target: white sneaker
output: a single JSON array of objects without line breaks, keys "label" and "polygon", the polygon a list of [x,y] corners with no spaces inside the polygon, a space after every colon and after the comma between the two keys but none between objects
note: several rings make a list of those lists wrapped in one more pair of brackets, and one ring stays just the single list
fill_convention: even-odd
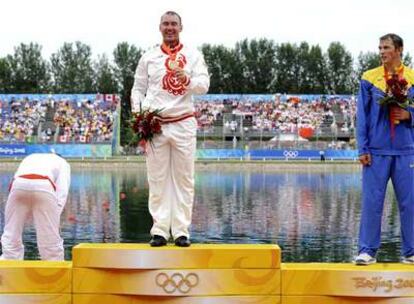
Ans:
[{"label": "white sneaker", "polygon": [[[356,257],[354,262],[355,262],[356,265],[368,265],[376,263],[376,258],[369,255],[370,254],[365,253],[361,253]],[[413,257],[413,264],[414,262],[414,255]]]},{"label": "white sneaker", "polygon": [[413,255],[406,257],[402,257],[402,258],[401,262],[405,264],[414,264],[414,255]]}]

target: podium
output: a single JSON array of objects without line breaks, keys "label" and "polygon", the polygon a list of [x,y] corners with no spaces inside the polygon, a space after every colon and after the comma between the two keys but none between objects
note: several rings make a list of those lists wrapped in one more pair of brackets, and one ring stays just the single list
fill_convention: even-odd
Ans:
[{"label": "podium", "polygon": [[245,303],[272,304],[280,304],[280,248],[276,245],[263,245],[195,244],[188,248],[182,248],[171,245],[159,248],[153,248],[146,244],[81,244],[73,248],[73,304],[97,303],[108,304],[174,303],[179,304],[199,304],[204,303],[241,304]]},{"label": "podium", "polygon": [[72,262],[24,261],[0,261],[0,303],[15,304],[37,303],[42,304],[68,304],[72,303]]},{"label": "podium", "polygon": [[170,304],[324,304],[414,304],[414,265],[406,265],[399,263],[380,263],[367,266],[356,266],[352,264],[328,263],[281,263],[281,251],[277,245],[233,244],[195,244],[188,248],[182,248],[171,245],[159,248],[153,248],[146,244],[81,244],[73,247],[73,262],[17,261],[0,261],[0,303],[15,304],[37,303],[42,304],[130,304],[159,303]]},{"label": "podium", "polygon": [[307,263],[287,263],[282,265],[282,303],[287,304],[312,304],[316,303],[333,304],[353,304],[357,303],[374,304],[405,304],[414,303],[414,266],[397,263],[375,264],[368,266],[358,266],[351,264]]}]

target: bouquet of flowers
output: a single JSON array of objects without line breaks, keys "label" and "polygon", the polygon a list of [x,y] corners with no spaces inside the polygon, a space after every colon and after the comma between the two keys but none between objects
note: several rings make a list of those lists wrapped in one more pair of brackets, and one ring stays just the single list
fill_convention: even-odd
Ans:
[{"label": "bouquet of flowers", "polygon": [[391,137],[393,137],[395,125],[399,124],[399,120],[395,119],[393,115],[392,107],[399,107],[405,109],[414,101],[408,98],[408,88],[409,90],[408,82],[402,77],[397,74],[393,74],[389,79],[386,79],[386,86],[385,97],[381,98],[378,102],[381,106],[388,106],[389,110],[389,116],[391,127]]},{"label": "bouquet of flowers", "polygon": [[133,139],[132,140],[134,144],[137,144],[145,149],[146,143],[149,142],[151,143],[153,138],[156,134],[162,134],[160,114],[162,110],[158,109],[158,110],[151,111],[148,109],[143,109],[140,106],[140,110],[138,113],[134,113],[132,118],[130,122],[131,127],[134,133]]}]

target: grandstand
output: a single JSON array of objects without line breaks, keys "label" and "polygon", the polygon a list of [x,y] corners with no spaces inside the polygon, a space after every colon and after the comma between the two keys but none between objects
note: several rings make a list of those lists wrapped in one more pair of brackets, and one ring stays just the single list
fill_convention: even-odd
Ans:
[{"label": "grandstand", "polygon": [[198,96],[195,103],[199,127],[198,132],[199,146],[203,148],[213,147],[232,148],[236,139],[239,147],[243,147],[247,143],[252,148],[303,148],[307,149],[344,148],[349,147],[349,142],[354,136],[355,106],[355,97],[346,95],[334,96],[312,95],[215,95]]},{"label": "grandstand", "polygon": [[[315,150],[328,149],[351,149],[350,141],[353,137],[355,114],[355,99],[351,96],[291,95],[211,95],[196,96],[195,105],[196,116],[198,123],[198,149],[238,149],[247,150],[262,149],[266,150],[289,149]],[[109,157],[119,152],[120,108],[120,98],[115,94],[98,94],[60,95],[0,95],[0,156],[21,156],[29,152],[44,151],[53,148],[64,156],[83,157]],[[137,154],[140,150],[130,149],[128,153]]]},{"label": "grandstand", "polygon": [[120,99],[118,95],[109,94],[51,95],[20,94],[16,95],[0,95],[0,107],[1,111],[0,122],[0,156],[20,156],[30,153],[44,151],[52,148],[63,155],[79,157],[98,156],[110,156],[117,151],[119,144],[119,125]]}]

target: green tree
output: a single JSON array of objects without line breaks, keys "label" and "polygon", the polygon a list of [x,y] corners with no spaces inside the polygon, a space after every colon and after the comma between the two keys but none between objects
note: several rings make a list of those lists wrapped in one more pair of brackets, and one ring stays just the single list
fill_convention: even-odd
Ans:
[{"label": "green tree", "polygon": [[95,84],[96,90],[100,93],[118,93],[118,85],[114,74],[114,70],[105,54],[98,56],[98,61],[94,63],[95,69],[94,67],[95,77]]},{"label": "green tree", "polygon": [[131,140],[130,136],[132,133],[128,132],[129,128],[128,121],[131,115],[131,107],[130,100],[131,92],[134,82],[134,75],[138,62],[142,55],[142,50],[133,45],[129,45],[126,41],[118,44],[113,52],[115,67],[115,76],[119,84],[121,95],[121,144],[123,145],[127,144]]},{"label": "green tree", "polygon": [[327,60],[327,66],[329,85],[329,94],[347,94],[352,93],[353,89],[353,60],[352,56],[341,43],[337,42],[333,42],[329,45],[326,56]]},{"label": "green tree", "polygon": [[12,91],[12,85],[11,76],[12,72],[8,61],[6,58],[0,58],[0,93],[11,93]]},{"label": "green tree", "polygon": [[311,93],[311,89],[312,83],[311,85],[310,70],[310,48],[308,42],[301,42],[297,50],[297,56],[295,62],[295,74],[297,75],[298,83],[298,93],[308,94]]},{"label": "green tree", "polygon": [[407,66],[411,67],[412,69],[412,58],[410,54],[411,53],[405,53],[407,54],[403,55],[403,63]]},{"label": "green tree", "polygon": [[45,93],[48,91],[49,87],[50,76],[48,64],[42,57],[41,53],[42,47],[36,43],[26,44],[22,43],[14,49],[14,55],[7,55],[7,61],[11,71],[11,85],[10,87],[14,93]]},{"label": "green tree", "polygon": [[322,49],[319,45],[315,45],[310,48],[308,55],[308,59],[306,63],[308,72],[309,82],[309,93],[316,94],[326,94],[328,91],[326,86],[327,82],[327,64],[323,55]]},{"label": "green tree", "polygon": [[358,57],[357,62],[357,66],[356,70],[357,78],[360,79],[363,73],[368,70],[375,68],[381,65],[381,62],[379,54],[374,52],[369,52],[363,53],[361,52]]},{"label": "green tree", "polygon": [[54,91],[58,93],[89,93],[96,92],[94,85],[94,73],[91,56],[91,47],[78,41],[74,43],[65,43],[58,51],[51,56],[51,69],[54,80]]},{"label": "green tree", "polygon": [[283,43],[276,46],[276,67],[270,87],[273,92],[288,93],[298,93],[299,91],[297,64],[296,65],[298,54],[298,48],[295,44],[287,43]]},{"label": "green tree", "polygon": [[353,76],[354,74],[353,80],[352,78],[353,84],[353,92],[357,92],[359,88],[359,83],[363,73],[368,70],[375,68],[381,65],[381,62],[379,54],[374,52],[367,52],[363,53],[361,52],[358,56],[355,70]]},{"label": "green tree", "polygon": [[222,45],[214,46],[208,44],[204,44],[201,50],[207,65],[210,76],[210,84],[209,93],[213,93],[217,94],[222,93],[240,93],[240,78],[242,74],[242,68],[240,64],[237,60],[233,49],[226,48]]},{"label": "green tree", "polygon": [[236,44],[235,49],[236,57],[238,60],[242,70],[242,74],[239,80],[243,85],[241,89],[241,93],[258,93],[269,92],[270,84],[273,78],[275,55],[275,46],[272,40],[262,39],[258,40],[254,39],[250,41],[246,39]]}]

